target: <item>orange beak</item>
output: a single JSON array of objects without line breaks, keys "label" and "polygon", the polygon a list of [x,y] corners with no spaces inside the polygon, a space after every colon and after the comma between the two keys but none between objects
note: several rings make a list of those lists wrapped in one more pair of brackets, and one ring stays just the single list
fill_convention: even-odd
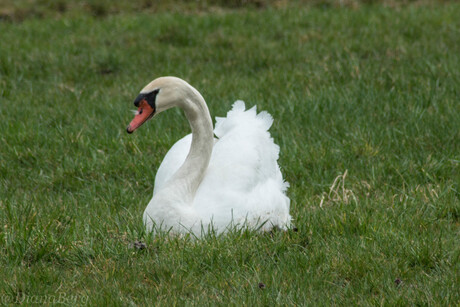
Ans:
[{"label": "orange beak", "polygon": [[127,128],[127,132],[131,134],[132,133],[144,123],[151,118],[152,118],[155,113],[155,109],[151,107],[149,103],[144,99],[142,99],[139,103],[139,105],[137,113],[134,118],[130,123]]}]

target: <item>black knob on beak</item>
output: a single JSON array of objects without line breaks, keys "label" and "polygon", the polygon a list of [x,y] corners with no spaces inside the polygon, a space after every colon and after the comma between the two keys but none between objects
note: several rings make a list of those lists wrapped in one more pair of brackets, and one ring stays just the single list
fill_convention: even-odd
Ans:
[{"label": "black knob on beak", "polygon": [[134,102],[134,105],[137,107],[139,107],[140,103],[144,98],[145,100],[145,94],[139,94],[136,98]]}]

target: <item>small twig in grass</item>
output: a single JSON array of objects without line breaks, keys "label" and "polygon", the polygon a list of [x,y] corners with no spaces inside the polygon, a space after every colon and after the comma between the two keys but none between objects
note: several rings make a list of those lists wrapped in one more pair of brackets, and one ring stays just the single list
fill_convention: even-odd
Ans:
[{"label": "small twig in grass", "polygon": [[128,246],[131,248],[134,248],[140,250],[146,249],[147,247],[148,246],[144,243],[140,241],[136,241],[132,243]]}]

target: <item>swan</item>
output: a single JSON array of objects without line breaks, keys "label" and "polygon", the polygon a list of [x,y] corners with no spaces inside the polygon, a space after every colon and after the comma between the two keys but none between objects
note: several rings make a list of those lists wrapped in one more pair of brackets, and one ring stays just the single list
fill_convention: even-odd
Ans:
[{"label": "swan", "polygon": [[289,184],[284,181],[278,164],[279,146],[274,143],[268,131],[273,121],[271,115],[266,112],[256,113],[256,106],[246,111],[244,101],[236,101],[225,119],[217,117],[214,130],[208,108],[203,97],[196,89],[180,78],[167,76],[155,79],[143,88],[133,103],[138,108],[133,119],[127,127],[127,132],[132,133],[144,123],[161,112],[173,107],[182,108],[193,132],[177,141],[167,153],[156,174],[153,196],[143,214],[143,221],[148,231],[163,229],[179,234],[191,233],[199,236],[212,230],[219,234],[233,227],[246,227],[266,232],[274,227],[285,230],[290,227],[291,217],[289,213],[290,199],[285,195]]}]

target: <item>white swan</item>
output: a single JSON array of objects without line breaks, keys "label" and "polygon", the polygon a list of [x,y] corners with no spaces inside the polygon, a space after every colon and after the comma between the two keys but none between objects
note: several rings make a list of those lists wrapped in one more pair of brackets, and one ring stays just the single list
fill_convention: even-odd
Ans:
[{"label": "white swan", "polygon": [[199,92],[183,80],[173,77],[161,77],[148,84],[140,93],[134,103],[138,110],[134,118],[127,128],[127,132],[131,133],[154,115],[176,106],[183,109],[192,129],[192,133],[179,140],[168,152],[159,168],[156,176],[153,197],[144,212],[143,219],[148,230],[161,228],[177,233],[185,233],[190,232],[198,236],[212,229],[218,233],[226,231],[230,227],[247,227],[265,231],[275,227],[286,229],[290,226],[291,217],[289,213],[290,199],[284,194],[289,184],[283,180],[277,161],[279,148],[267,132],[274,119],[266,112],[256,113],[256,107],[246,111],[244,102],[237,100],[225,118],[217,118],[214,133],[211,119],[206,103]]}]

